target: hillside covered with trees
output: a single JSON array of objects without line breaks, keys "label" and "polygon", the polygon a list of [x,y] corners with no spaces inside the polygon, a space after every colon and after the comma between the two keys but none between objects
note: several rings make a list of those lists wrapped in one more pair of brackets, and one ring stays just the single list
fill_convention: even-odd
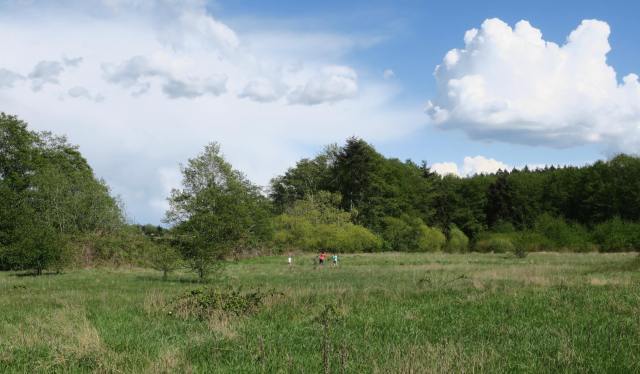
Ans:
[{"label": "hillside covered with trees", "polygon": [[183,186],[171,192],[165,227],[126,224],[120,205],[103,181],[97,178],[76,147],[63,138],[49,133],[30,131],[18,117],[2,114],[0,122],[0,269],[31,270],[38,273],[71,265],[91,265],[102,262],[113,263],[149,264],[167,273],[183,262],[204,278],[219,260],[250,251],[265,253],[292,251],[376,252],[383,251],[513,252],[522,256],[531,251],[567,250],[572,251],[632,251],[640,248],[640,158],[623,155],[582,167],[547,167],[543,169],[503,170],[493,174],[467,177],[441,176],[433,172],[427,163],[385,157],[363,139],[349,138],[344,145],[330,145],[314,158],[301,160],[283,174],[274,178],[266,191],[253,183],[226,161],[219,144],[213,142],[182,168]]},{"label": "hillside covered with trees", "polygon": [[599,161],[589,166],[556,168],[552,166],[534,170],[503,170],[491,175],[476,175],[464,178],[451,175],[441,176],[431,171],[427,163],[417,164],[410,160],[402,161],[392,158],[386,158],[362,139],[350,138],[343,147],[331,146],[315,158],[301,160],[284,174],[272,180],[270,195],[277,213],[286,214],[301,200],[308,199],[325,191],[343,197],[334,205],[352,214],[352,222],[365,227],[383,238],[387,249],[419,250],[418,239],[422,235],[418,227],[427,226],[441,231],[449,241],[462,233],[470,240],[470,250],[496,250],[524,245],[530,250],[587,250],[618,251],[640,249],[640,158],[620,154],[608,161]]}]

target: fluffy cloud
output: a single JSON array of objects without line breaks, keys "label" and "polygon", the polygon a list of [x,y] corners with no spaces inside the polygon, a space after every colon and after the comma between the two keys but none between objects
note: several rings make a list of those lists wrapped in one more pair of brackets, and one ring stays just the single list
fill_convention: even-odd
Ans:
[{"label": "fluffy cloud", "polygon": [[640,143],[640,83],[636,74],[626,75],[619,84],[614,68],[608,65],[606,58],[610,48],[608,40],[610,29],[607,23],[595,20],[585,20],[569,36],[565,44],[560,45],[544,40],[541,31],[533,27],[526,21],[520,21],[512,28],[499,19],[488,19],[479,28],[467,31],[464,37],[465,48],[450,50],[435,71],[438,88],[437,98],[427,104],[427,111],[432,121],[444,128],[460,128],[474,138],[491,139],[527,144],[540,144],[561,147],[592,143],[601,143],[615,150],[635,151]]},{"label": "fluffy cloud", "polygon": [[457,164],[454,162],[443,162],[441,163],[435,163],[431,165],[431,169],[442,176],[451,175],[460,176]]},{"label": "fluffy cloud", "polygon": [[454,162],[450,162],[436,163],[431,166],[432,170],[441,175],[472,176],[478,174],[489,174],[497,172],[499,170],[508,170],[511,168],[506,164],[494,159],[478,155],[474,157],[465,157],[461,168]]},{"label": "fluffy cloud", "polygon": [[463,161],[462,173],[469,176],[477,174],[488,174],[497,172],[499,170],[505,170],[510,169],[508,165],[504,163],[491,158],[486,158],[482,156],[477,156],[473,157],[465,157]]},{"label": "fluffy cloud", "polygon": [[275,86],[275,84],[266,79],[257,79],[249,82],[244,88],[239,97],[244,98],[248,98],[256,101],[265,103],[270,102],[277,100],[282,96],[280,91]]},{"label": "fluffy cloud", "polygon": [[320,73],[307,81],[305,85],[299,87],[289,94],[288,98],[290,103],[297,104],[314,105],[326,102],[335,102],[354,97],[358,92],[357,74],[354,70],[346,66],[330,66],[322,69]]}]

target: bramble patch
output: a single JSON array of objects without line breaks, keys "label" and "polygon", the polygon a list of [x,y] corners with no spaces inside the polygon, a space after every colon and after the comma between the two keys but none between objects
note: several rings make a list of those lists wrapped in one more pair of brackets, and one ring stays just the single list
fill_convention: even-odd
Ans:
[{"label": "bramble patch", "polygon": [[177,316],[185,319],[189,319],[193,318],[201,320],[206,320],[213,316],[227,315],[228,316],[240,316],[254,314],[264,305],[266,299],[278,296],[282,296],[284,294],[273,291],[264,291],[258,290],[247,292],[243,292],[238,289],[220,289],[204,287],[204,288],[193,289],[178,297],[171,303],[169,314]]}]

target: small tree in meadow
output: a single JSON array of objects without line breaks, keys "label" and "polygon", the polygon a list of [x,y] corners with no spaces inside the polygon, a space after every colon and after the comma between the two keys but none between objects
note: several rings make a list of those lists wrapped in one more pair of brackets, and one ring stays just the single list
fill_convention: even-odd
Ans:
[{"label": "small tree in meadow", "polygon": [[167,280],[168,274],[174,271],[180,267],[182,263],[182,258],[179,251],[176,248],[166,244],[156,243],[148,249],[147,258],[149,264],[153,269],[163,272],[163,279]]},{"label": "small tree in meadow", "polygon": [[205,149],[203,153],[188,161],[187,165],[182,167],[183,180],[181,189],[174,189],[169,199],[170,207],[165,220],[174,225],[172,235],[186,262],[198,275],[201,281],[215,268],[222,264],[224,259],[238,247],[247,245],[266,238],[270,235],[269,208],[267,199],[262,195],[259,188],[251,183],[242,173],[234,169],[224,158],[217,143],[210,143]]}]

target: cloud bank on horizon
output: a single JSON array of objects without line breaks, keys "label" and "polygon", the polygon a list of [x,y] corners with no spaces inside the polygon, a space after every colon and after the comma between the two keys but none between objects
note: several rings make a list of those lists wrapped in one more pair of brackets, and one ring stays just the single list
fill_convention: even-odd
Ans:
[{"label": "cloud bank on horizon", "polygon": [[628,74],[619,82],[614,68],[607,63],[607,55],[611,49],[609,43],[610,27],[605,21],[585,20],[569,35],[565,44],[561,45],[544,40],[541,31],[526,21],[520,21],[513,28],[499,19],[488,19],[477,29],[469,29],[464,36],[464,48],[450,50],[434,73],[437,83],[437,97],[427,103],[427,112],[432,121],[441,127],[461,129],[473,138],[495,140],[524,144],[566,147],[589,143],[599,143],[614,151],[636,152],[640,143],[640,82],[637,74]]}]

